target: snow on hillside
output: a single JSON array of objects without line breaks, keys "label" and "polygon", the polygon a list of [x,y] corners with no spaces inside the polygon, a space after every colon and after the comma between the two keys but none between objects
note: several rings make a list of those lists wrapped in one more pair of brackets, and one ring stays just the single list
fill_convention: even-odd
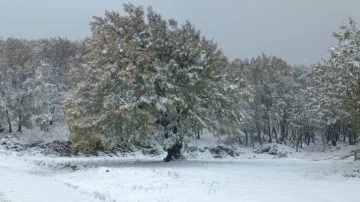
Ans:
[{"label": "snow on hillside", "polygon": [[[47,156],[31,150],[19,151],[10,151],[0,147],[0,201],[125,201],[162,201],[183,202],[194,201],[198,202],[225,201],[275,201],[279,202],[298,201],[335,201],[359,201],[360,195],[360,161],[353,161],[352,156],[341,159],[352,151],[357,146],[349,146],[333,147],[324,152],[318,152],[318,148],[311,145],[296,153],[293,148],[283,145],[271,146],[281,150],[286,150],[288,157],[282,158],[266,153],[256,155],[251,148],[239,147],[233,148],[239,156],[232,157],[228,155],[224,155],[218,158],[208,151],[185,152],[187,160],[166,163],[162,161],[164,154],[151,157],[138,153],[122,157],[118,156],[80,157],[65,157]],[[197,144],[199,148],[214,147],[222,141],[207,135],[201,139],[190,142],[189,147]]]}]

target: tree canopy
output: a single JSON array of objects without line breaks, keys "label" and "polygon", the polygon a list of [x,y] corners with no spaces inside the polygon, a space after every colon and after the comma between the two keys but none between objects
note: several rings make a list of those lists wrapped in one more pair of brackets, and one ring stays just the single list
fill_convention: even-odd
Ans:
[{"label": "tree canopy", "polygon": [[80,141],[87,141],[89,136],[106,141],[110,139],[112,144],[114,140],[129,141],[136,140],[139,136],[155,134],[159,135],[165,150],[169,150],[175,145],[181,145],[183,137],[192,129],[207,128],[215,132],[227,130],[222,123],[226,118],[227,122],[232,122],[236,120],[232,111],[232,102],[226,95],[230,92],[235,92],[236,84],[232,84],[228,78],[227,59],[217,47],[215,43],[201,36],[200,31],[196,30],[194,26],[187,22],[180,26],[174,19],[166,20],[150,8],[146,11],[141,7],[136,7],[130,4],[124,4],[125,15],[121,15],[117,12],[106,12],[104,17],[95,17],[91,24],[93,34],[89,43],[88,61],[83,67],[86,75],[84,82],[77,83],[77,87],[74,93],[66,99],[65,106],[73,138]]}]

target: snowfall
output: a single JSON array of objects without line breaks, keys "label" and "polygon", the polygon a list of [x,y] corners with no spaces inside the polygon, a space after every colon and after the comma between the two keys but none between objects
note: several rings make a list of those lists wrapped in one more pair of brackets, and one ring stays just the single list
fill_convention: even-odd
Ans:
[{"label": "snowfall", "polygon": [[[239,146],[235,149],[240,155],[233,157],[224,155],[220,158],[214,158],[212,154],[207,151],[199,151],[184,153],[187,159],[178,161],[166,163],[162,161],[166,153],[153,156],[145,155],[140,152],[127,155],[102,155],[95,157],[78,156],[74,157],[62,157],[55,155],[46,155],[34,150],[16,151],[5,149],[2,144],[0,148],[0,201],[53,202],[80,201],[161,202],[219,202],[245,202],[266,201],[287,202],[306,201],[343,202],[360,201],[360,161],[354,161],[351,152],[360,147],[343,145],[336,147],[327,146],[326,151],[320,151],[321,145],[312,145],[302,148],[297,152],[289,145],[268,145],[288,153],[286,157],[282,158],[268,154],[257,154],[253,152],[254,148]],[[190,143],[201,147],[218,144],[219,140],[211,136],[204,136],[199,140],[194,140]],[[19,134],[23,142],[37,139],[35,134]]]}]

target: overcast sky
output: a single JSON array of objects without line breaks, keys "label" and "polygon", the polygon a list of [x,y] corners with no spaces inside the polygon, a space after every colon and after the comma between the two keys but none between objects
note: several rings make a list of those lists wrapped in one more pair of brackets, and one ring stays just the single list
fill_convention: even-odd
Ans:
[{"label": "overcast sky", "polygon": [[[181,23],[189,19],[208,39],[214,39],[230,59],[239,58],[250,58],[263,53],[280,57],[290,64],[310,64],[318,62],[327,55],[327,51],[331,45],[336,45],[336,41],[332,37],[332,32],[339,30],[339,26],[351,16],[360,24],[360,0],[132,0],[131,2],[136,5],[151,6],[165,18],[174,18]],[[68,38],[73,40],[82,39],[90,35],[89,23],[93,16],[102,16],[105,10],[113,10],[122,11],[122,4],[130,1],[115,0],[0,0],[0,34],[3,38],[10,37],[16,37],[30,39],[59,36]]]}]

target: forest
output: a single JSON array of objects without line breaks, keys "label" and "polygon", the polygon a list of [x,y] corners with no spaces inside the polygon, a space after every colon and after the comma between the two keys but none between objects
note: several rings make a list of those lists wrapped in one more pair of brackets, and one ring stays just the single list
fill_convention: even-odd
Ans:
[{"label": "forest", "polygon": [[89,38],[77,41],[73,41],[59,37],[31,40],[12,38],[0,39],[0,133],[14,134],[23,132],[24,128],[37,128],[43,131],[51,131],[54,124],[66,124],[70,131],[70,139],[79,153],[91,153],[95,151],[112,151],[119,145],[133,144],[139,141],[156,140],[167,153],[165,162],[180,158],[185,138],[201,139],[203,131],[207,131],[216,137],[227,137],[240,145],[255,147],[270,143],[292,145],[297,151],[304,145],[321,143],[324,148],[328,145],[336,146],[340,142],[351,145],[357,144],[359,140],[360,101],[360,30],[355,21],[351,18],[332,34],[339,44],[327,50],[324,46],[324,54],[328,51],[329,57],[312,65],[290,65],[279,57],[262,54],[253,58],[240,58],[230,61],[214,41],[208,39],[188,21],[182,24],[173,19],[166,19],[151,9],[125,4],[123,12],[107,11],[103,17],[94,17],[90,23],[92,34]]}]

